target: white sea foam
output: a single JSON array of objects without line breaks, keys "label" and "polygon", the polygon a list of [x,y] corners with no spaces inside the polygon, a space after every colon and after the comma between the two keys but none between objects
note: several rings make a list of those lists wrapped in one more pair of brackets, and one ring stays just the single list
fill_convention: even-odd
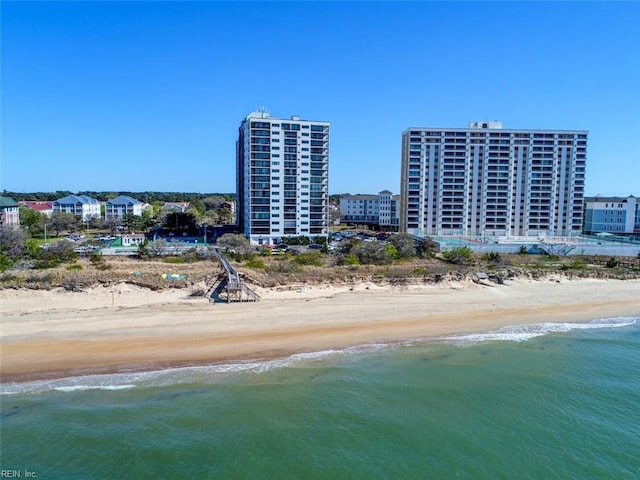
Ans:
[{"label": "white sea foam", "polygon": [[537,337],[553,333],[565,333],[574,330],[582,330],[608,328],[618,328],[628,326],[635,324],[638,319],[637,317],[617,317],[615,318],[600,319],[585,323],[552,323],[530,324],[510,326],[504,327],[496,331],[487,332],[475,334],[459,335],[440,337],[440,339],[449,341],[470,342],[480,342],[503,341],[522,342]]},{"label": "white sea foam", "polygon": [[0,384],[0,395],[36,394],[48,391],[71,392],[90,390],[119,391],[134,388],[157,387],[179,384],[215,382],[229,375],[244,373],[264,373],[272,370],[303,365],[312,365],[317,362],[334,361],[343,356],[351,361],[359,356],[400,347],[410,347],[436,341],[467,343],[502,341],[520,342],[551,333],[563,333],[575,330],[624,327],[636,324],[640,317],[619,317],[596,320],[586,323],[549,323],[509,326],[495,331],[476,334],[450,336],[424,339],[416,339],[386,344],[366,344],[349,347],[341,350],[328,350],[296,354],[283,358],[205,365],[187,366],[151,371],[122,372],[113,374],[93,375],[18,383],[8,383]]},{"label": "white sea foam", "polygon": [[58,391],[67,392],[77,391],[92,390],[120,390],[133,388],[137,385],[129,384],[127,385],[102,385],[98,386],[90,385],[75,385],[55,387],[53,389]]}]

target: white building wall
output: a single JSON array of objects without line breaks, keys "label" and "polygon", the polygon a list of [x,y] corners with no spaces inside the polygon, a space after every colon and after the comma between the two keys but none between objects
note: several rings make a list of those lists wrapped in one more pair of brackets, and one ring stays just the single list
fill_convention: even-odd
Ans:
[{"label": "white building wall", "polygon": [[473,128],[463,129],[411,128],[403,133],[402,173],[403,210],[401,222],[404,230],[434,235],[532,236],[576,233],[581,231],[587,135],[586,131],[503,130],[498,123],[475,122]]},{"label": "white building wall", "polygon": [[328,178],[329,150],[329,123],[303,120],[296,116],[287,119],[272,117],[262,112],[255,112],[248,115],[241,124],[242,152],[243,158],[238,160],[244,166],[241,170],[243,195],[241,195],[243,219],[242,230],[252,243],[275,244],[289,237],[301,235],[311,237],[328,235],[329,221]]}]

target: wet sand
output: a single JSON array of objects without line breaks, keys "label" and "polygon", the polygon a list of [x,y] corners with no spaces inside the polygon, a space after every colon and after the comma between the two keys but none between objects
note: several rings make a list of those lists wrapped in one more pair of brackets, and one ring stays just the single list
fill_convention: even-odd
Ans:
[{"label": "wet sand", "polygon": [[83,292],[11,290],[0,290],[0,373],[2,382],[20,381],[76,375],[152,369],[246,359],[263,359],[372,343],[387,343],[447,335],[488,331],[511,325],[550,322],[582,322],[603,318],[640,315],[640,280],[586,280],[541,281],[515,280],[502,285],[453,284],[399,288],[364,284],[352,287],[310,286],[272,290],[256,289],[262,299],[256,303],[209,303],[206,298],[189,298],[187,289],[155,292],[124,284],[109,288],[97,287]]}]

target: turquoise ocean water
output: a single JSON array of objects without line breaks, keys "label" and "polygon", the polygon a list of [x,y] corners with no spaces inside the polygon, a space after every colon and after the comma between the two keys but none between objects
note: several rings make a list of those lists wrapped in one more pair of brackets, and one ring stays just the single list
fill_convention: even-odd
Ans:
[{"label": "turquoise ocean water", "polygon": [[484,334],[391,345],[372,345],[269,361],[175,369],[153,372],[70,378],[53,381],[1,385],[1,470],[40,479],[168,479],[197,478],[248,479],[636,479],[640,478],[640,317],[598,320],[587,324],[549,324],[514,327]]}]

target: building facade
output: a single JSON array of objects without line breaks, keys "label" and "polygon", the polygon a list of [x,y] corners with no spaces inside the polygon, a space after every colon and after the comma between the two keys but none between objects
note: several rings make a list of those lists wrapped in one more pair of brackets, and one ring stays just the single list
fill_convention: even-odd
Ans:
[{"label": "building facade", "polygon": [[402,134],[401,210],[401,231],[429,235],[464,235],[482,237],[523,237],[579,234],[582,229],[584,186],[588,131],[558,130],[526,130],[504,129],[499,122],[472,122],[468,128],[410,128]]},{"label": "building facade", "polygon": [[69,195],[53,202],[53,214],[60,213],[70,213],[80,217],[83,221],[87,221],[93,218],[97,218],[101,217],[101,206],[99,201],[85,195]]},{"label": "building facade", "polygon": [[276,244],[291,236],[304,236],[311,237],[328,235],[329,217],[328,173],[329,159],[329,122],[301,120],[297,115],[287,119],[271,117],[265,112],[253,112],[244,119],[239,128],[239,137],[236,145],[237,155],[237,221],[241,232],[254,244]]},{"label": "building facade", "polygon": [[584,202],[584,225],[583,230],[585,234],[609,233],[614,234],[640,234],[640,202],[635,196],[623,197],[610,197],[596,196],[594,197],[585,197]]},{"label": "building facade", "polygon": [[397,229],[399,224],[399,195],[393,195],[389,190],[385,190],[376,195],[342,195],[340,198],[340,212],[341,222],[348,223],[366,224],[374,227],[378,227],[391,230]]},{"label": "building facade", "polygon": [[8,197],[0,196],[0,227],[10,227],[14,228],[19,226],[20,221],[19,212],[19,204],[12,198]]},{"label": "building facade", "polygon": [[32,210],[40,213],[48,217],[51,217],[53,212],[53,202],[49,201],[18,201],[19,205],[26,207]]},{"label": "building facade", "polygon": [[125,216],[130,215],[141,216],[143,212],[143,208],[144,204],[141,202],[128,196],[121,195],[113,199],[108,200],[105,205],[105,219],[123,219]]}]

